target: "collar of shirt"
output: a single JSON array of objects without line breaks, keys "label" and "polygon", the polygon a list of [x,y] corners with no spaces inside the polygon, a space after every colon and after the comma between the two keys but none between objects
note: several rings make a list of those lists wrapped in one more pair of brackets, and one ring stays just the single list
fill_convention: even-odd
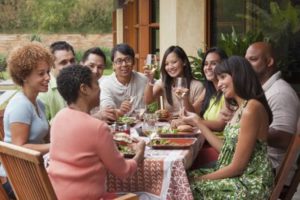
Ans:
[{"label": "collar of shirt", "polygon": [[266,92],[274,83],[275,82],[279,79],[281,78],[281,72],[279,71],[277,72],[270,77],[263,85],[263,87],[262,85],[264,91]]},{"label": "collar of shirt", "polygon": [[50,76],[49,87],[50,88],[53,90],[53,89],[57,89],[57,84],[56,79],[50,72]]}]

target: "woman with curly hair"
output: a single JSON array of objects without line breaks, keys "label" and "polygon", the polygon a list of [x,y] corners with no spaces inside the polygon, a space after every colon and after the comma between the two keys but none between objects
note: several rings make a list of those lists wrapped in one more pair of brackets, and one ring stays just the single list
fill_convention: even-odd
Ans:
[{"label": "woman with curly hair", "polygon": [[[39,151],[44,154],[49,151],[49,143],[45,143],[45,138],[49,133],[49,125],[45,115],[45,108],[42,102],[36,98],[40,92],[46,92],[48,89],[48,84],[50,79],[49,72],[53,62],[52,56],[50,52],[38,43],[29,43],[22,46],[15,48],[10,54],[7,61],[9,73],[14,83],[21,87],[21,89],[9,102],[5,109],[3,123],[4,121],[4,133],[5,131],[4,141],[10,143]],[[10,193],[13,191],[7,191]]]}]

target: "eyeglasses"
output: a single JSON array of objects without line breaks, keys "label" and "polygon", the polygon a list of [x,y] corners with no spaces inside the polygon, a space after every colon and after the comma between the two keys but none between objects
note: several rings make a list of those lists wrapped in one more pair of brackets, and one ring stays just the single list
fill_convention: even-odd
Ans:
[{"label": "eyeglasses", "polygon": [[123,58],[125,59],[119,58],[117,59],[113,62],[117,65],[122,65],[124,61],[126,65],[127,64],[132,64],[133,62],[132,58],[128,57]]}]

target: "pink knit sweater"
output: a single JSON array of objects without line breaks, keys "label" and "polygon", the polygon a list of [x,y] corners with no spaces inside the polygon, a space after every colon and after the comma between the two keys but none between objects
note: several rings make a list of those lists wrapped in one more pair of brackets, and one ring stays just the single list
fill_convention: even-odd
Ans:
[{"label": "pink knit sweater", "polygon": [[52,124],[51,130],[50,161],[50,165],[48,169],[48,173],[58,199],[64,200],[77,199],[100,199],[105,193],[105,182],[107,169],[116,176],[121,178],[125,178],[132,175],[137,170],[137,163],[133,160],[125,160],[117,150],[112,138],[109,128],[106,123],[92,117],[88,114],[67,108],[63,108],[56,116]]}]

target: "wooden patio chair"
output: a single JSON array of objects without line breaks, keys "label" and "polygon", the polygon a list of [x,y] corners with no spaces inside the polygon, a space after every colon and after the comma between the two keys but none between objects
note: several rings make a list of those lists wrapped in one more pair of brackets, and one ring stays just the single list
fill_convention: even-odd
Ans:
[{"label": "wooden patio chair", "polygon": [[280,196],[281,192],[283,192],[283,189],[288,177],[290,171],[295,162],[296,158],[297,160],[297,168],[294,175],[293,175],[291,183],[287,188],[286,192],[282,195],[281,199],[288,200],[292,199],[293,196],[297,189],[298,183],[299,185],[300,175],[300,161],[298,157],[297,157],[300,150],[300,118],[298,121],[297,132],[298,133],[294,135],[290,143],[284,159],[283,162],[275,179],[275,185],[271,194],[270,199],[271,200],[277,200]]},{"label": "wooden patio chair", "polygon": [[139,199],[137,195],[133,193],[130,193],[123,195],[114,199],[115,200],[138,200]]},{"label": "wooden patio chair", "polygon": [[[3,141],[4,137],[4,132],[3,121],[4,113],[4,109],[1,109],[0,112],[0,141]],[[3,187],[2,186],[1,184],[0,188],[0,199],[7,200],[8,200],[8,197]],[[1,180],[0,182],[1,183]]]},{"label": "wooden patio chair", "polygon": [[6,171],[9,181],[12,186],[16,196],[20,200],[26,199],[35,200],[53,200],[57,199],[54,191],[43,164],[43,158],[40,152],[32,150],[15,145],[7,143],[0,141],[0,158],[3,165]]},{"label": "wooden patio chair", "polygon": [[0,111],[0,141],[3,141],[4,137],[4,128],[3,121],[4,113],[4,109],[3,109],[1,110]]},{"label": "wooden patio chair", "polygon": [[9,200],[9,198],[6,192],[2,186],[1,184],[0,189],[0,199],[3,200]]}]

